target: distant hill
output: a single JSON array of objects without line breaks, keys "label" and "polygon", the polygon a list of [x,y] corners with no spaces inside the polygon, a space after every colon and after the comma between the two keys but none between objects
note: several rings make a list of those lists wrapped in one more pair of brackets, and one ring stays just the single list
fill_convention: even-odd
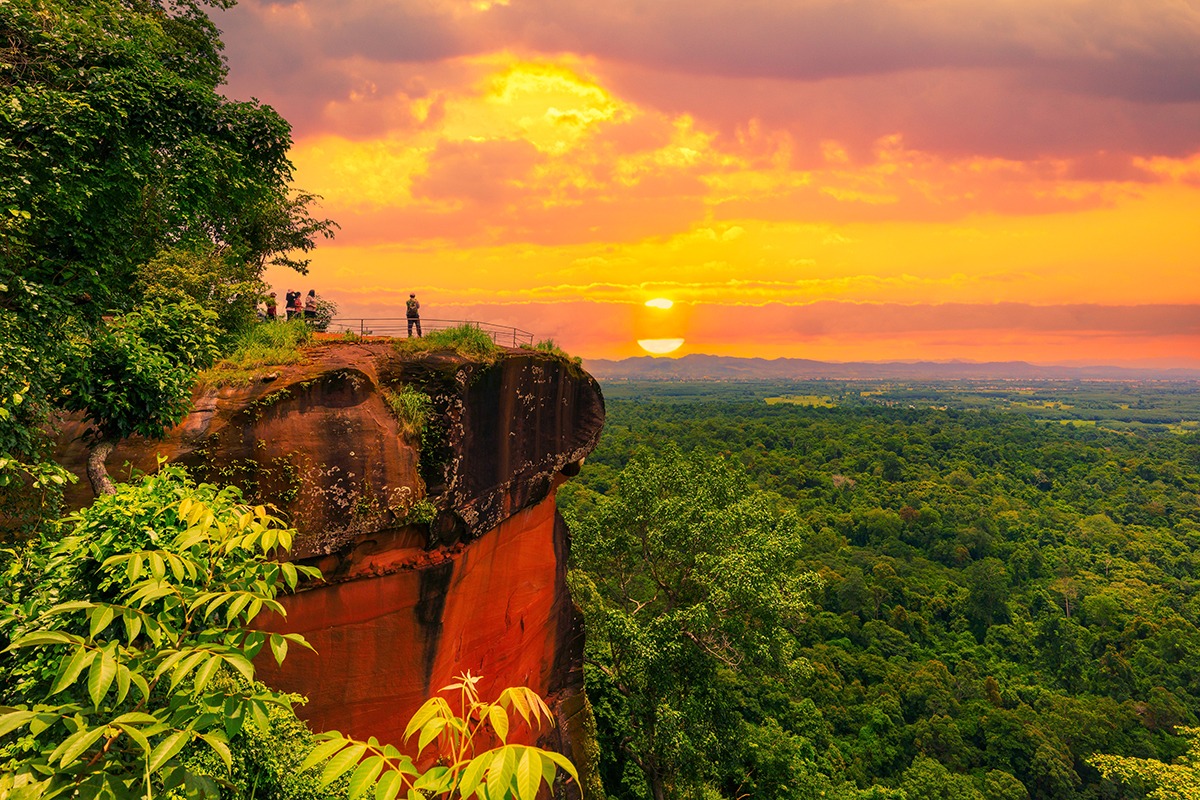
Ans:
[{"label": "distant hill", "polygon": [[996,362],[829,362],[792,358],[763,359],[692,354],[677,359],[646,356],[615,361],[602,359],[584,360],[584,367],[597,379],[658,380],[771,380],[775,379],[910,380],[1158,380],[1191,381],[1200,380],[1200,369],[1131,368],[1114,366],[1090,366],[1076,367],[1035,365],[1022,361]]}]

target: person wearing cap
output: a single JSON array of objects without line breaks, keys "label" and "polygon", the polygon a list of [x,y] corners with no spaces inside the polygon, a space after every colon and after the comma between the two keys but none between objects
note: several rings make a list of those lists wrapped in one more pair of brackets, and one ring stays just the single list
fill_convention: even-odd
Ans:
[{"label": "person wearing cap", "polygon": [[419,311],[420,305],[416,298],[415,293],[411,293],[406,303],[406,313],[408,328],[408,337],[412,338],[414,326],[415,326],[418,338],[422,337],[421,325]]}]

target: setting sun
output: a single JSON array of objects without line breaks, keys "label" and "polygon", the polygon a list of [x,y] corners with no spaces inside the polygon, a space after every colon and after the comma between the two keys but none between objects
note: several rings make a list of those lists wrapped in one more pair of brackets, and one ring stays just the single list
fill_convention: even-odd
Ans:
[{"label": "setting sun", "polygon": [[638,344],[642,349],[651,354],[660,355],[671,353],[678,349],[683,345],[685,340],[682,338],[669,338],[667,339],[639,339]]},{"label": "setting sun", "polygon": [[674,304],[672,300],[665,298],[657,298],[646,301],[644,305],[648,307],[666,310],[671,308]]}]

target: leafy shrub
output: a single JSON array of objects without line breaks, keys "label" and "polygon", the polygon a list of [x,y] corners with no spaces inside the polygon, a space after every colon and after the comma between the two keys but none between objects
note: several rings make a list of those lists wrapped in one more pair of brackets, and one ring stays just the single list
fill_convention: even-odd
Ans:
[{"label": "leafy shrub", "polygon": [[433,411],[432,400],[428,394],[408,386],[402,386],[399,391],[383,390],[383,396],[393,414],[401,424],[402,432],[406,437],[419,440],[428,423]]},{"label": "leafy shrub", "polygon": [[0,704],[0,797],[10,790],[21,796],[143,797],[157,789],[216,795],[213,778],[190,770],[178,756],[189,743],[211,749],[228,770],[233,761],[230,743],[249,723],[269,732],[271,707],[291,709],[291,698],[255,683],[252,659],[265,644],[281,663],[291,643],[308,646],[298,634],[267,634],[251,627],[262,610],[285,614],[275,594],[295,587],[302,576],[319,577],[317,569],[273,561],[273,552],[289,549],[294,533],[262,507],[243,506],[238,489],[193,483],[181,467],[168,467],[136,484],[123,486],[65,521],[70,533],[63,540],[34,546],[9,567],[0,615]]},{"label": "leafy shrub", "polygon": [[255,325],[240,335],[232,352],[200,375],[199,379],[202,384],[214,386],[248,385],[266,368],[302,362],[305,357],[302,349],[312,340],[312,329],[300,319],[284,322],[268,322]]},{"label": "leafy shrub", "polygon": [[[352,770],[348,790],[351,797],[362,796],[373,788],[377,800],[395,800],[403,791],[408,798],[422,797],[421,791],[435,797],[528,800],[535,800],[543,781],[552,788],[559,769],[580,781],[572,762],[560,754],[534,747],[506,743],[510,729],[510,712],[516,711],[528,726],[554,721],[549,709],[537,694],[524,686],[504,689],[494,703],[482,702],[475,686],[480,678],[467,672],[439,692],[459,692],[459,711],[457,715],[443,697],[432,697],[417,711],[406,726],[405,741],[418,735],[418,755],[434,744],[439,757],[436,766],[420,774],[411,757],[372,738],[365,743],[330,732],[317,738],[326,739],[306,759],[301,769],[311,768],[325,761],[320,781],[323,788]],[[501,745],[479,753],[476,749],[493,735]]]},{"label": "leafy shrub", "polygon": [[442,350],[451,350],[465,357],[490,364],[497,360],[501,351],[488,333],[473,325],[467,323],[459,326],[431,332],[422,337],[398,339],[394,345],[402,353],[415,353]]}]

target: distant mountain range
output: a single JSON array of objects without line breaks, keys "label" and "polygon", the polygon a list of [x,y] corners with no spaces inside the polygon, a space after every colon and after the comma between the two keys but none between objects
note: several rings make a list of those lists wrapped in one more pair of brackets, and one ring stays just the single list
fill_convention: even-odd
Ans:
[{"label": "distant mountain range", "polygon": [[584,360],[584,367],[597,379],[658,380],[795,380],[818,379],[873,380],[1157,380],[1190,381],[1200,380],[1200,369],[1172,368],[1133,368],[1114,366],[1043,366],[1021,361],[995,362],[829,362],[792,358],[762,359],[693,354],[678,358],[642,356],[617,361],[600,359]]}]

